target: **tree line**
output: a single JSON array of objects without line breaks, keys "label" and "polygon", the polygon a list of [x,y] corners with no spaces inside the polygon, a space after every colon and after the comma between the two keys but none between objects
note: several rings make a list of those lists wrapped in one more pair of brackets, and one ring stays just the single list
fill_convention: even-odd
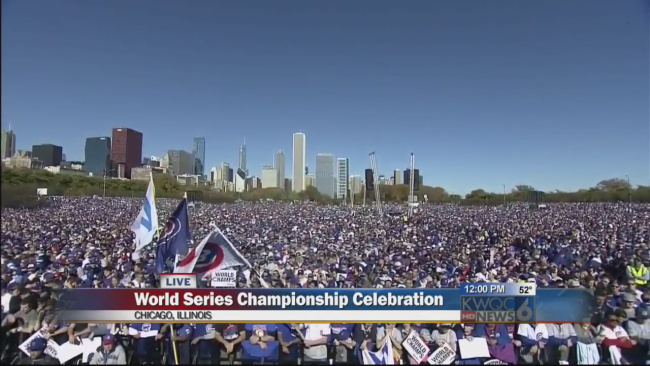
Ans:
[{"label": "tree line", "polygon": [[[41,201],[37,199],[36,192],[37,188],[47,188],[48,195],[73,196],[144,197],[148,182],[139,180],[104,179],[99,177],[63,174],[53,174],[44,170],[20,169],[3,168],[1,177],[2,201],[3,207],[39,205]],[[207,202],[218,203],[234,202],[238,200],[254,201],[265,200],[284,201],[307,200],[327,204],[335,204],[341,202],[323,195],[314,187],[308,187],[304,192],[287,192],[279,188],[256,189],[246,192],[219,192],[209,187],[180,185],[173,176],[161,174],[154,176],[157,198],[181,198],[186,191],[190,191],[190,198]],[[650,186],[632,186],[624,179],[614,178],[601,181],[596,186],[572,192],[557,191],[545,192],[546,203],[565,202],[641,202],[650,203]],[[478,189],[472,191],[464,196],[450,194],[442,187],[421,186],[416,194],[421,202],[426,195],[429,203],[455,203],[463,205],[495,205],[514,202],[526,202],[529,192],[536,189],[529,185],[518,185],[505,194]],[[409,188],[405,185],[380,185],[380,196],[383,202],[406,202],[408,198]],[[365,203],[371,203],[375,197],[375,191],[366,191]],[[364,203],[364,192],[353,195],[355,204]]]}]

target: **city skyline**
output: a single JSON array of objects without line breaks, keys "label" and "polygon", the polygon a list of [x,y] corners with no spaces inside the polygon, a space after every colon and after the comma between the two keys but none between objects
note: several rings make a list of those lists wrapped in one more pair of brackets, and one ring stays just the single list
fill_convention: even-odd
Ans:
[{"label": "city skyline", "polygon": [[[72,12],[51,3],[9,2],[3,10],[3,72],[2,115],[3,127],[10,123],[17,137],[16,151],[47,142],[62,147],[69,160],[83,160],[85,138],[109,135],[114,126],[126,126],[144,133],[143,155],[161,155],[170,148],[192,149],[189,144],[195,136],[206,136],[206,170],[228,160],[236,170],[239,144],[247,139],[246,165],[250,175],[258,175],[274,150],[282,149],[291,165],[292,133],[302,131],[310,138],[305,163],[313,173],[317,151],[350,158],[350,173],[360,174],[369,165],[367,154],[375,150],[380,174],[391,177],[394,169],[407,169],[411,151],[416,155],[419,169],[429,185],[441,186],[457,194],[480,188],[499,192],[504,185],[529,184],[541,190],[574,190],[593,186],[603,179],[628,175],[636,185],[650,183],[649,155],[648,12],[637,2],[576,1],[556,3],[492,3],[470,8],[460,3],[414,1],[411,7],[380,0],[371,8],[362,10],[346,2],[331,8],[312,2],[296,4],[296,12],[277,12],[275,4],[260,4],[253,10],[239,3],[184,5],[81,2]],[[171,24],[188,24],[171,40],[165,30]],[[617,125],[617,133],[608,133],[612,125]],[[212,48],[198,45],[212,41]],[[267,36],[285,42],[269,42]],[[554,22],[535,21],[552,17]],[[120,55],[132,55],[127,62]]]}]

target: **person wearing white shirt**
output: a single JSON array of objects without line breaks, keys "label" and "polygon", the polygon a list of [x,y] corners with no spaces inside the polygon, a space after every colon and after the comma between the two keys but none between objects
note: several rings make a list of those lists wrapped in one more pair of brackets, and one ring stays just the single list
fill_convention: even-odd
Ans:
[{"label": "person wearing white shirt", "polygon": [[304,332],[304,344],[305,346],[303,363],[308,364],[327,364],[327,340],[330,333],[330,323],[323,323],[321,324],[303,324]]}]

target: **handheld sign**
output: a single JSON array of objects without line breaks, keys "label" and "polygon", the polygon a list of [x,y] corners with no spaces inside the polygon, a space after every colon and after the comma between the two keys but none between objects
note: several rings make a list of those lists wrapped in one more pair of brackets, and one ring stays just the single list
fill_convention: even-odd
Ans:
[{"label": "handheld sign", "polygon": [[189,274],[180,274],[175,273],[171,274],[161,274],[161,279],[160,288],[165,289],[193,289],[198,287],[197,279],[197,275],[195,273]]},{"label": "handheld sign", "polygon": [[456,357],[456,353],[446,343],[445,345],[436,349],[430,356],[427,361],[432,365],[449,365],[453,363]]},{"label": "handheld sign", "polygon": [[221,270],[215,272],[212,278],[211,283],[212,286],[218,288],[236,288],[236,280],[237,270]]},{"label": "handheld sign", "polygon": [[406,349],[409,354],[418,364],[425,360],[429,353],[430,349],[416,332],[412,330],[407,338],[403,341],[402,346]]}]

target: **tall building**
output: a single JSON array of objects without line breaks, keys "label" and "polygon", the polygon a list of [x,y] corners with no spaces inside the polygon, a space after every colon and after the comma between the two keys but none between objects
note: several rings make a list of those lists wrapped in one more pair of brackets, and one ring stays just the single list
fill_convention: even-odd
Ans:
[{"label": "tall building", "polygon": [[278,183],[278,178],[279,170],[274,168],[273,166],[264,166],[262,170],[262,174],[261,181],[262,188],[279,188]]},{"label": "tall building", "polygon": [[274,163],[273,167],[277,170],[277,182],[276,187],[284,189],[285,173],[286,164],[285,161],[285,156],[282,150],[278,150],[274,157]]},{"label": "tall building", "polygon": [[403,174],[401,170],[400,169],[396,169],[394,170],[393,179],[393,184],[396,185],[400,185],[404,184]]},{"label": "tall building", "polygon": [[295,192],[302,192],[306,187],[305,175],[306,177],[306,137],[304,133],[293,133],[292,170],[292,190]]},{"label": "tall building", "polygon": [[44,166],[60,166],[61,162],[63,161],[62,156],[63,158],[62,148],[63,147],[51,144],[43,144],[39,145],[32,145],[32,158],[38,160],[43,163]]},{"label": "tall building", "polygon": [[194,173],[192,174],[203,176],[205,175],[205,137],[195,137],[193,142],[194,142],[193,146],[194,164]]},{"label": "tall building", "polygon": [[355,195],[363,193],[362,192],[362,185],[363,183],[360,175],[351,175],[349,179],[350,189],[351,193]]},{"label": "tall building", "polygon": [[240,146],[239,151],[239,157],[238,168],[248,175],[247,164],[247,151],[245,141],[244,144]]},{"label": "tall building", "polygon": [[335,187],[336,185],[336,177],[334,173],[335,169],[335,157],[331,154],[318,154],[316,157],[316,166],[315,179],[316,187],[320,193],[334,199],[336,191]]},{"label": "tall building", "polygon": [[0,159],[10,158],[14,156],[16,152],[16,136],[14,132],[10,129],[8,130],[2,130],[0,148]]},{"label": "tall building", "polygon": [[238,168],[236,173],[234,177],[234,181],[235,191],[238,192],[244,192],[246,189],[246,179],[247,175],[245,171],[243,169],[239,168]]},{"label": "tall building", "polygon": [[220,174],[218,174],[222,171],[216,167],[212,167],[210,171],[209,181],[214,185],[214,183],[216,183],[218,178],[220,178]]},{"label": "tall building", "polygon": [[316,179],[314,175],[312,174],[309,174],[305,175],[305,183],[306,187],[316,186]]},{"label": "tall building", "polygon": [[166,167],[173,175],[194,175],[194,165],[195,161],[194,154],[188,152],[183,150],[168,150],[168,151],[164,159]]},{"label": "tall building", "polygon": [[127,179],[131,177],[131,168],[141,166],[142,156],[143,133],[129,128],[113,128],[112,133],[112,139],[111,158],[112,168],[115,172],[124,168],[124,175]]},{"label": "tall building", "polygon": [[337,187],[336,198],[343,200],[347,199],[348,195],[349,183],[349,158],[337,158]]},{"label": "tall building", "polygon": [[110,174],[111,164],[111,137],[90,137],[86,139],[84,152],[85,158],[85,162],[84,166],[86,172],[90,173],[94,176],[102,176],[105,174]]},{"label": "tall building", "polygon": [[230,173],[231,170],[228,162],[223,162],[220,167],[222,180],[226,182],[232,182],[232,179],[230,178],[231,174]]}]

